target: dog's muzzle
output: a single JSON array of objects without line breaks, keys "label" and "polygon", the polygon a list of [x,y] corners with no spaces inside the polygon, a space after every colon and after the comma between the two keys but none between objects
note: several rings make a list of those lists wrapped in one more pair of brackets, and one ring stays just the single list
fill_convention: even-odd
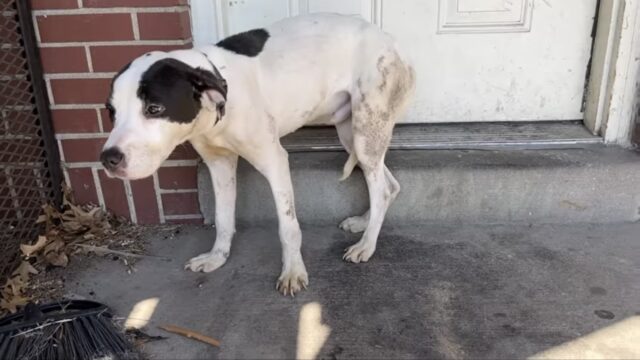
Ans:
[{"label": "dog's muzzle", "polygon": [[125,156],[119,148],[115,147],[113,147],[103,150],[100,156],[100,160],[104,167],[104,168],[113,173],[117,172],[117,170],[121,168],[125,163]]}]

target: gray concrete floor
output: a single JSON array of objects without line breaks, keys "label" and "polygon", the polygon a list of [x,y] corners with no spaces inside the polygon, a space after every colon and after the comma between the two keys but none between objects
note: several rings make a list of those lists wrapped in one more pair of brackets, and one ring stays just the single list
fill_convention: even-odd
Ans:
[{"label": "gray concrete floor", "polygon": [[[341,261],[342,250],[359,238],[330,226],[303,228],[303,252],[310,277],[310,288],[293,299],[278,294],[274,288],[280,268],[280,248],[275,227],[243,229],[238,232],[227,265],[213,273],[199,274],[183,271],[185,260],[210,249],[215,229],[202,227],[184,227],[174,236],[160,236],[150,239],[149,254],[171,257],[171,261],[144,259],[138,262],[134,273],[128,275],[120,263],[105,259],[94,259],[80,271],[67,273],[66,285],[69,295],[96,299],[110,305],[119,316],[126,317],[137,302],[157,296],[159,302],[147,328],[147,333],[167,335],[155,326],[170,323],[193,329],[221,340],[222,346],[218,349],[173,335],[166,340],[147,344],[145,351],[157,359],[236,358],[292,358],[300,354],[317,354],[317,358],[525,358],[608,327],[640,314],[640,224],[604,225],[553,225],[455,226],[427,225],[408,227],[384,226],[377,251],[370,263],[355,265]],[[593,351],[612,351],[596,345]]]}]

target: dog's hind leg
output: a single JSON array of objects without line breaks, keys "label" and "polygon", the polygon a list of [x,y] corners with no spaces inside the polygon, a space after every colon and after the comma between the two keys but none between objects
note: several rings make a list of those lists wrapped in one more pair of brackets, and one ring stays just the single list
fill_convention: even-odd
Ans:
[{"label": "dog's hind leg", "polygon": [[[344,259],[356,263],[368,261],[375,251],[378,236],[388,208],[399,192],[400,186],[384,163],[385,154],[390,142],[394,125],[402,114],[414,86],[414,77],[413,70],[401,61],[396,53],[391,52],[381,56],[377,62],[378,76],[360,80],[353,96],[352,126],[353,142],[351,157],[355,157],[364,174],[368,186],[370,206],[368,221],[360,241],[346,250]],[[367,214],[357,218],[351,218],[357,225],[362,226]]]}]

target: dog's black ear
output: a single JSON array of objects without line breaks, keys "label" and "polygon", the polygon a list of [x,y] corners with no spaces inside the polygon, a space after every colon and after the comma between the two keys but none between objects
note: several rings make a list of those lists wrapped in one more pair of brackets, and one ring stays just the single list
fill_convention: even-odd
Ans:
[{"label": "dog's black ear", "polygon": [[219,74],[200,68],[196,68],[190,75],[190,80],[193,85],[194,90],[194,94],[204,107],[211,111],[218,111],[219,115],[224,117],[227,92],[227,84],[225,79]]}]

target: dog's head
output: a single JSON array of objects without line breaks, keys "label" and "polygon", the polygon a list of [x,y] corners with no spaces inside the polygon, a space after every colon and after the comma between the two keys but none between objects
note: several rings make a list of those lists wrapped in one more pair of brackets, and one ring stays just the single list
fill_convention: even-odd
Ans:
[{"label": "dog's head", "polygon": [[109,175],[125,179],[138,179],[152,175],[168,157],[176,146],[193,137],[213,128],[224,115],[227,87],[226,82],[214,66],[204,54],[193,50],[181,50],[167,53],[161,52],[153,52],[139,57],[126,66],[114,77],[106,106],[114,126],[100,156],[101,161]]}]

